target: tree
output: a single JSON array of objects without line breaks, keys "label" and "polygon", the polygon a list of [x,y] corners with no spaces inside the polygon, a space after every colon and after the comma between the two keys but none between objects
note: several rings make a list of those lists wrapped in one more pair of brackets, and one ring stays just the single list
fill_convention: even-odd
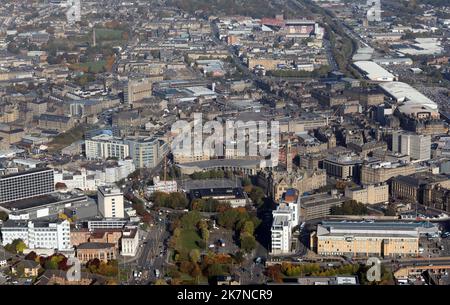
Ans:
[{"label": "tree", "polygon": [[9,217],[7,213],[3,211],[0,211],[0,220],[3,221],[7,221]]},{"label": "tree", "polygon": [[190,275],[198,280],[198,278],[202,273],[202,271],[199,265],[200,264],[195,263],[193,266],[193,267],[190,272]]},{"label": "tree", "polygon": [[272,281],[279,283],[283,282],[282,281],[282,276],[279,265],[273,265],[267,267],[266,272],[267,276],[272,279]]},{"label": "tree", "polygon": [[29,252],[25,257],[26,260],[29,260],[36,261],[37,256],[38,257],[36,253],[33,251]]},{"label": "tree", "polygon": [[234,254],[233,258],[238,265],[242,264],[245,260],[244,254],[240,251]]},{"label": "tree", "polygon": [[190,211],[181,217],[180,221],[183,228],[188,229],[195,228],[201,219],[200,213],[197,211]]},{"label": "tree", "polygon": [[255,237],[249,234],[245,233],[243,234],[241,234],[240,241],[240,247],[244,252],[249,253],[255,249],[256,247],[256,242]]},{"label": "tree", "polygon": [[396,214],[396,209],[394,204],[389,204],[386,210],[385,211],[385,216],[395,216]]},{"label": "tree", "polygon": [[249,195],[251,199],[255,205],[260,206],[264,203],[263,199],[265,196],[263,189],[259,187],[256,187],[254,186],[251,191]]},{"label": "tree", "polygon": [[187,261],[182,261],[180,265],[180,272],[187,274],[189,274],[193,268],[194,266],[195,265],[191,262]]},{"label": "tree", "polygon": [[356,202],[355,200],[349,200],[351,201],[346,201],[340,206],[335,206],[331,208],[331,214],[334,215],[366,215],[368,211],[367,207],[364,204]]},{"label": "tree", "polygon": [[197,249],[192,249],[189,253],[189,257],[191,261],[191,262],[196,263],[200,260],[200,251]]},{"label": "tree", "polygon": [[224,266],[222,264],[214,263],[207,267],[207,272],[210,277],[223,275],[224,274],[227,272],[224,270]]},{"label": "tree", "polygon": [[241,231],[241,234],[246,234],[253,235],[254,233],[254,223],[251,221],[246,221]]},{"label": "tree", "polygon": [[[15,247],[16,254],[17,253],[23,253],[23,252],[27,247],[23,240],[20,239],[18,240],[13,241],[13,243]],[[15,242],[16,242],[15,245],[14,242]]]},{"label": "tree", "polygon": [[200,232],[201,234],[202,239],[206,242],[208,241],[210,234],[209,235],[209,230],[206,228],[201,228]]}]

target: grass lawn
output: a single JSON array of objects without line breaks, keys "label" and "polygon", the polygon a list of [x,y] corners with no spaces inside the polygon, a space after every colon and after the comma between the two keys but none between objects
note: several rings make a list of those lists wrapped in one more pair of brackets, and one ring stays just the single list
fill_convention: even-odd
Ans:
[{"label": "grass lawn", "polygon": [[199,249],[199,248],[196,242],[201,240],[201,238],[195,230],[189,229],[182,229],[181,233],[177,247],[180,250],[184,250],[189,252],[190,250],[195,249]]},{"label": "grass lawn", "polygon": [[121,41],[122,39],[122,35],[123,31],[121,30],[110,29],[102,28],[96,28],[95,30],[96,36],[96,40],[99,41]]}]

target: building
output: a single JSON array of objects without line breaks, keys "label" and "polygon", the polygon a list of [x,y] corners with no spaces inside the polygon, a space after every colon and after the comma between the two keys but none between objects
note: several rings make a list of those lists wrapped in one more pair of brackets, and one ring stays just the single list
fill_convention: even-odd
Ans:
[{"label": "building", "polygon": [[20,277],[37,277],[40,269],[41,269],[41,265],[37,262],[30,260],[24,260],[14,264],[11,268],[11,273]]},{"label": "building", "polygon": [[152,95],[152,86],[153,82],[149,79],[145,78],[141,78],[139,79],[130,79],[124,88],[124,99],[125,103],[129,103],[131,104],[135,102],[146,98],[150,98]]},{"label": "building", "polygon": [[305,277],[301,277],[297,278],[297,281],[298,285],[359,285],[358,277],[356,276],[309,276]]},{"label": "building", "polygon": [[419,235],[439,231],[436,226],[428,222],[342,222],[325,221],[317,226],[317,230],[311,234],[311,246],[318,254],[326,256],[330,255],[335,256],[343,255],[352,257],[357,256],[369,257],[370,256],[383,257],[416,256],[419,254]]},{"label": "building", "polygon": [[108,283],[108,279],[106,277],[96,274],[88,272],[80,272],[80,279],[76,280],[68,279],[67,275],[67,271],[61,270],[53,270],[47,269],[39,278],[35,285],[72,285],[70,286],[77,285],[105,285]]},{"label": "building", "polygon": [[163,155],[160,149],[160,143],[159,139],[152,137],[148,137],[146,138],[143,137],[139,138],[128,138],[123,142],[129,147],[129,151],[130,155],[134,162],[137,168],[152,168],[157,166],[162,159]]},{"label": "building", "polygon": [[298,169],[290,173],[284,172],[271,172],[272,176],[269,180],[269,186],[272,194],[275,201],[279,201],[284,193],[289,189],[293,188],[297,190],[301,194],[306,192],[310,192],[319,188],[326,185],[326,174],[324,170],[317,169],[315,170],[300,170]]},{"label": "building", "polygon": [[388,181],[390,178],[401,175],[410,175],[423,170],[424,172],[428,168],[416,168],[413,164],[402,162],[375,162],[377,163],[367,164],[363,165],[361,169],[361,184],[365,185],[376,184],[382,183]]},{"label": "building", "polygon": [[125,229],[123,232],[121,242],[121,255],[124,256],[136,256],[138,248],[139,248],[139,236],[137,227],[132,229]]},{"label": "building", "polygon": [[327,175],[335,177],[342,179],[350,179],[359,182],[360,170],[363,160],[355,155],[348,155],[340,156],[330,155],[323,160],[322,166],[326,171]]},{"label": "building", "polygon": [[382,13],[381,6],[381,0],[367,0],[367,2],[366,4],[368,8],[366,15],[367,21],[372,22],[381,22],[381,11]]},{"label": "building", "polygon": [[100,229],[121,229],[125,227],[128,222],[127,220],[121,219],[116,219],[108,218],[110,219],[96,220],[90,220],[87,222],[87,226],[90,231]]},{"label": "building", "polygon": [[116,158],[120,160],[124,159],[130,155],[128,143],[127,145],[122,139],[113,137],[113,136],[105,134],[101,134],[93,137],[89,139],[85,140],[85,150],[86,158],[92,160],[101,159]]},{"label": "building", "polygon": [[409,132],[399,131],[394,131],[392,135],[392,151],[395,153],[399,153],[409,155],[413,159],[417,161],[425,161],[431,158],[431,135],[421,135]]},{"label": "building", "polygon": [[301,211],[300,213],[302,221],[307,221],[322,218],[331,215],[331,209],[336,206],[339,206],[348,199],[340,195],[335,191],[330,192],[332,193],[320,193],[311,195],[303,196],[301,199]]},{"label": "building", "polygon": [[94,259],[98,259],[103,262],[106,262],[117,258],[117,252],[115,244],[108,243],[88,242],[89,243],[84,243],[77,246],[76,251],[76,257],[81,261],[79,262],[85,263],[89,261]]},{"label": "building", "polygon": [[97,192],[98,198],[98,208],[101,215],[105,218],[124,218],[125,214],[124,213],[124,202],[123,193],[118,188],[112,187],[108,187],[99,187]]},{"label": "building", "polygon": [[352,64],[356,67],[356,68],[362,72],[368,79],[373,81],[390,82],[396,80],[396,77],[385,69],[376,63],[372,61],[357,61]]},{"label": "building", "polygon": [[300,224],[300,197],[297,190],[293,189],[288,189],[275,210],[272,211],[273,220],[271,230],[271,248],[270,253],[273,255],[288,254],[292,252],[292,229]]},{"label": "building", "polygon": [[55,249],[60,251],[71,250],[72,248],[70,237],[70,223],[66,220],[62,221],[50,222],[23,221],[8,220],[3,225],[1,229],[2,235],[2,244],[5,245],[10,244],[17,239],[22,239],[29,249]]},{"label": "building", "polygon": [[178,190],[177,183],[175,180],[171,181],[161,181],[159,176],[155,176],[153,179],[153,185],[147,187],[147,193],[150,195],[156,191],[168,193],[175,192]]},{"label": "building", "polygon": [[438,185],[434,186],[426,186],[423,195],[423,204],[432,208],[441,210],[448,213],[450,212],[450,188],[444,188]]},{"label": "building", "polygon": [[0,176],[0,203],[4,203],[16,201],[52,193],[55,191],[54,184],[54,169],[42,168],[2,176]]},{"label": "building", "polygon": [[431,118],[438,119],[439,117],[438,105],[430,99],[409,85],[405,83],[401,82],[385,82],[378,85],[387,93],[388,97],[389,96],[399,103],[398,109],[401,113],[418,118]]},{"label": "building", "polygon": [[394,198],[407,200],[413,202],[417,202],[421,204],[430,203],[432,198],[430,192],[427,190],[431,190],[439,186],[441,188],[450,188],[450,178],[446,175],[435,175],[429,172],[423,172],[407,176],[401,175],[392,178],[391,185],[391,194]]},{"label": "building", "polygon": [[246,195],[241,187],[216,187],[214,188],[201,188],[191,189],[189,194],[190,200],[201,199],[212,199],[217,200],[220,202],[228,202],[232,208],[240,207],[244,207],[247,203],[247,199]]},{"label": "building", "polygon": [[72,25],[77,22],[81,22],[81,0],[67,0],[67,5],[68,9],[66,12],[66,19],[68,24]]},{"label": "building", "polygon": [[212,159],[212,160],[192,162],[185,163],[181,164],[177,164],[177,166],[181,171],[182,174],[190,175],[196,172],[207,171],[212,170],[235,171],[239,171],[246,175],[256,175],[259,170],[266,167],[270,167],[271,163],[264,162],[267,160],[255,160],[233,159]]},{"label": "building", "polygon": [[273,220],[271,228],[271,255],[283,254],[287,254],[291,253],[292,247],[291,243],[292,229],[292,211],[284,205],[280,205],[277,209],[272,212]]},{"label": "building", "polygon": [[389,201],[389,187],[387,183],[383,183],[378,185],[371,185],[359,186],[351,188],[345,188],[345,197],[358,202],[365,204],[372,204],[385,203]]},{"label": "building", "polygon": [[98,243],[107,243],[114,244],[117,249],[118,249],[120,245],[120,241],[123,233],[121,228],[107,229],[99,229],[91,230],[87,228],[79,228],[71,231],[71,242],[74,247],[76,247],[81,244],[90,242],[91,243],[95,242]]},{"label": "building", "polygon": [[38,125],[40,129],[54,130],[60,132],[65,132],[74,127],[75,126],[75,122],[71,117],[59,115],[45,114],[41,114],[38,119]]}]

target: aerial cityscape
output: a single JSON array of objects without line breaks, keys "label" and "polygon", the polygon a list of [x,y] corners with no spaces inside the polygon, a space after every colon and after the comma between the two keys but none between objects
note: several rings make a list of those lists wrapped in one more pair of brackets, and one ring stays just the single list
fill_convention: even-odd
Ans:
[{"label": "aerial cityscape", "polygon": [[[450,0],[2,0],[0,4],[0,286],[43,285],[87,285],[194,286],[261,285],[257,290],[243,290],[241,295],[226,292],[222,299],[271,300],[277,286],[310,285],[450,285]],[[178,299],[213,301],[221,296],[181,289]]]}]

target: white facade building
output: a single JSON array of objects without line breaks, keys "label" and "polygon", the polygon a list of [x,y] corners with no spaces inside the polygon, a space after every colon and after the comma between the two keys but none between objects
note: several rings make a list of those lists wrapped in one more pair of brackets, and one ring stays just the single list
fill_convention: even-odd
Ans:
[{"label": "white facade building", "polygon": [[300,224],[300,197],[296,191],[290,188],[284,195],[276,210],[272,211],[273,221],[271,229],[271,254],[275,255],[280,254],[289,254],[292,250],[291,243],[292,245],[292,230]]},{"label": "white facade building", "polygon": [[366,15],[367,20],[373,22],[380,22],[381,20],[381,11],[382,13],[381,6],[381,0],[367,0],[367,4],[368,8]]},{"label": "white facade building", "polygon": [[44,222],[22,221],[14,221],[10,220],[5,222],[2,228],[2,244],[5,245],[12,243],[15,239],[22,239],[29,249],[55,249],[61,251],[72,249],[70,238],[70,224],[67,220],[55,222]]},{"label": "white facade building", "polygon": [[124,218],[124,200],[123,193],[118,188],[112,187],[98,187],[98,206],[100,214],[105,218]]},{"label": "white facade building", "polygon": [[273,221],[271,229],[271,254],[287,254],[291,252],[292,221],[292,210],[285,205],[280,205],[277,209],[272,212],[273,216]]},{"label": "white facade building", "polygon": [[73,24],[81,21],[81,0],[67,0],[67,5],[68,9],[66,13],[66,17],[68,25],[69,24]]},{"label": "white facade building", "polygon": [[138,230],[137,228],[131,229],[127,229],[127,228],[123,231],[122,235],[121,244],[121,250],[122,248],[121,255],[124,256],[135,256],[139,247],[139,237]]},{"label": "white facade building", "polygon": [[61,171],[63,172],[55,171],[55,183],[63,183],[67,186],[67,190],[80,189],[84,191],[93,191],[97,190],[99,186],[109,185],[126,178],[133,172],[135,171],[135,166],[132,159],[128,159],[124,160],[119,160],[116,165],[110,166],[106,166],[103,168],[94,170],[90,170],[83,168],[78,172]]},{"label": "white facade building", "polygon": [[160,181],[160,178],[161,177],[157,176],[153,178],[153,183],[154,185],[147,187],[147,191],[149,195],[157,191],[168,193],[175,192],[178,190],[176,181]]},{"label": "white facade building", "polygon": [[85,150],[86,158],[91,160],[106,159],[112,157],[117,159],[122,160],[129,156],[129,146],[121,139],[116,138],[109,135],[102,134],[94,137],[90,139],[85,140]]}]

